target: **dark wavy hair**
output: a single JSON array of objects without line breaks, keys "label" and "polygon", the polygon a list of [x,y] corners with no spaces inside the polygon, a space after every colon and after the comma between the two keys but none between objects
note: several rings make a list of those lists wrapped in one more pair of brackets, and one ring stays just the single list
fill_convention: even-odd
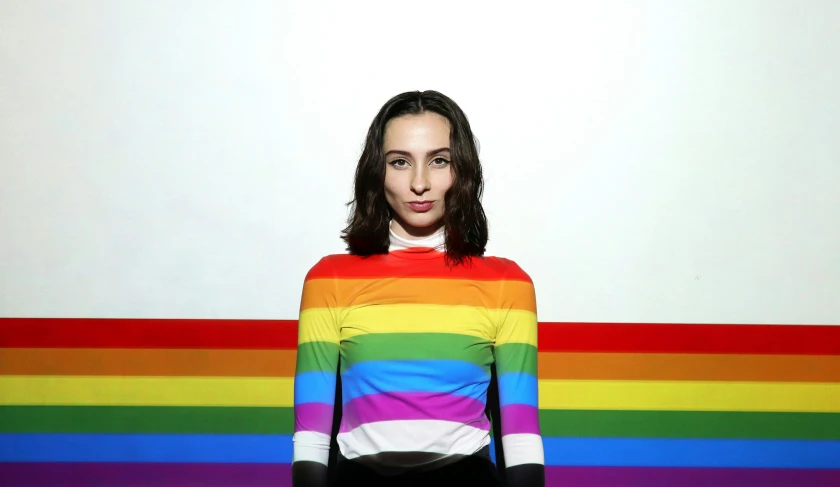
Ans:
[{"label": "dark wavy hair", "polygon": [[392,210],[386,200],[384,189],[385,173],[384,138],[386,125],[391,119],[406,115],[416,115],[431,112],[441,115],[449,121],[450,131],[451,169],[453,173],[453,184],[444,197],[444,217],[446,256],[449,263],[460,264],[466,259],[484,254],[488,237],[488,224],[481,200],[483,189],[483,175],[478,153],[477,143],[464,112],[454,101],[440,92],[430,90],[406,92],[395,96],[384,104],[370,125],[363,150],[356,168],[354,186],[354,199],[347,204],[352,208],[347,227],[343,230],[341,238],[346,242],[348,251],[352,254],[366,256],[389,253],[389,226],[392,215]]}]

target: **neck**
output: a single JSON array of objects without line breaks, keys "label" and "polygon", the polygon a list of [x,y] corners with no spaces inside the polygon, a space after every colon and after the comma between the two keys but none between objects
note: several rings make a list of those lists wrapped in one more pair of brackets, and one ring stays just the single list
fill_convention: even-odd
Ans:
[{"label": "neck", "polygon": [[409,249],[410,248],[430,248],[443,251],[445,248],[445,237],[444,228],[442,227],[433,234],[426,237],[418,238],[407,238],[399,235],[394,232],[392,223],[390,231],[390,242],[389,251]]}]

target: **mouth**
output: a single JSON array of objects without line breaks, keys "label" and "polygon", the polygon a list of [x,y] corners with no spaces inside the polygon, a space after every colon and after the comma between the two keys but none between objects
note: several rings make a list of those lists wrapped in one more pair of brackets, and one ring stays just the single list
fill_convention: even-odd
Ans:
[{"label": "mouth", "polygon": [[420,213],[429,211],[433,207],[434,203],[433,201],[419,201],[415,202],[411,202],[407,204],[416,212]]}]

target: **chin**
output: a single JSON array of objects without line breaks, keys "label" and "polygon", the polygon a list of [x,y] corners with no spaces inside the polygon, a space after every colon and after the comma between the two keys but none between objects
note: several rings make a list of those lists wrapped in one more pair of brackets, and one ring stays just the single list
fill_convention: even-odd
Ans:
[{"label": "chin", "polygon": [[432,216],[420,215],[414,214],[416,215],[411,215],[407,218],[403,217],[402,220],[410,227],[420,230],[426,230],[435,227],[435,229],[443,224],[443,216]]}]

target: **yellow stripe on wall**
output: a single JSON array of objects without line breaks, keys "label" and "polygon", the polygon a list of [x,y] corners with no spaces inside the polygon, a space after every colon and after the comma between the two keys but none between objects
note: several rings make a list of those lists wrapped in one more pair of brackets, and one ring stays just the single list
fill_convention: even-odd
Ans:
[{"label": "yellow stripe on wall", "polygon": [[[690,410],[840,412],[840,384],[816,383],[700,382],[660,381],[582,381],[540,380],[540,409]],[[293,378],[244,378],[82,377],[0,376],[0,403],[6,405],[123,405],[184,406],[262,406],[291,407],[293,403]]]},{"label": "yellow stripe on wall", "polygon": [[681,381],[588,381],[540,380],[539,385],[539,408],[544,409],[682,410],[752,411],[840,412],[840,384],[830,383],[719,382]]},{"label": "yellow stripe on wall", "polygon": [[293,378],[195,378],[137,377],[78,377],[8,376],[0,378],[0,403],[7,405],[112,405],[116,406],[139,405],[162,406],[272,406],[289,407],[293,405]]}]

